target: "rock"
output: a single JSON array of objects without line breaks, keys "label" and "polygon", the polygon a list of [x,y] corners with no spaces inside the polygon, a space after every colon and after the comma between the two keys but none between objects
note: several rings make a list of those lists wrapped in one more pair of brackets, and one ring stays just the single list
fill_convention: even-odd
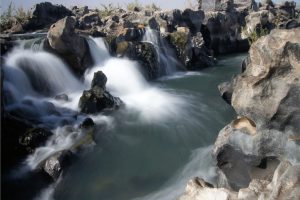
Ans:
[{"label": "rock", "polygon": [[74,32],[75,24],[75,19],[71,17],[67,17],[60,20],[51,26],[48,32],[47,39],[45,47],[48,51],[55,53],[65,60],[74,71],[78,73],[83,73],[85,70],[87,68],[93,64],[88,45],[84,38],[81,37]]},{"label": "rock", "polygon": [[101,25],[102,23],[100,18],[98,12],[92,12],[88,13],[83,16],[79,19],[79,28],[82,29],[90,29],[91,27]]},{"label": "rock", "polygon": [[67,16],[71,16],[72,15],[72,11],[68,10],[68,9],[61,5],[54,5],[49,2],[45,2],[37,4],[36,4],[34,8],[33,9],[32,16],[29,20],[28,23],[23,26],[24,30],[28,31],[32,31],[40,29],[49,27],[50,25],[63,18]]},{"label": "rock", "polygon": [[95,125],[94,121],[90,118],[88,118],[84,119],[84,121],[80,124],[80,128],[85,129],[87,129],[95,126]]},{"label": "rock", "polygon": [[160,27],[158,23],[154,17],[151,17],[148,22],[150,29],[153,29],[158,31],[159,29],[160,31]]},{"label": "rock", "polygon": [[275,171],[270,177],[274,177],[269,180],[261,179],[253,179],[247,187],[241,189],[237,192],[223,188],[215,188],[210,184],[206,183],[203,179],[197,178],[190,180],[187,186],[184,194],[178,200],[202,199],[229,200],[258,200],[276,199],[280,200],[291,199],[295,200],[300,198],[300,192],[299,194],[300,184],[300,165],[292,166],[289,162],[283,161],[278,165]]},{"label": "rock", "polygon": [[216,0],[215,3],[216,1],[215,6],[215,10],[218,11],[225,11],[229,12],[233,10],[234,8],[234,1],[232,0]]},{"label": "rock", "polygon": [[60,95],[56,95],[55,98],[56,100],[67,101],[65,102],[69,101],[68,95],[66,94],[58,94]]},{"label": "rock", "polygon": [[232,84],[229,82],[225,82],[221,84],[218,87],[220,93],[223,99],[230,105],[231,105],[231,101],[233,90]]},{"label": "rock", "polygon": [[242,39],[241,36],[240,31],[244,25],[245,21],[245,17],[246,13],[242,12],[233,11],[229,12],[219,11],[217,12],[206,12],[205,17],[202,28],[202,33],[205,43],[208,48],[213,50],[215,54],[225,54],[230,53],[247,51],[249,48],[249,44],[247,39]]},{"label": "rock", "polygon": [[107,78],[105,74],[101,71],[96,72],[94,73],[94,77],[92,81],[91,86],[92,88],[96,86],[100,87],[105,89],[106,81],[107,83]]},{"label": "rock", "polygon": [[92,88],[89,90],[85,90],[80,98],[78,107],[79,105],[80,112],[88,114],[98,113],[99,112],[107,110],[115,110],[119,108],[119,107],[123,105],[123,103],[120,98],[116,97],[113,97],[109,92],[105,90],[105,84],[107,80],[106,76],[101,72],[96,72],[93,79],[92,84]]},{"label": "rock", "polygon": [[244,73],[236,78],[236,83],[234,87],[234,91],[232,97],[232,105],[239,115],[246,116],[254,121],[260,127],[267,125],[270,127],[280,130],[284,127],[289,126],[293,132],[299,132],[300,128],[296,122],[300,119],[299,110],[296,105],[300,102],[299,69],[300,28],[288,30],[273,30],[270,35],[263,37],[253,44],[249,52],[249,63]]},{"label": "rock", "polygon": [[45,144],[48,139],[52,134],[50,131],[40,128],[35,128],[28,130],[26,133],[19,138],[19,142],[29,153],[33,153],[33,152],[36,148]]},{"label": "rock", "polygon": [[258,11],[258,6],[255,0],[235,0],[234,3],[237,8],[238,9],[242,9],[240,10],[247,9],[249,11]]},{"label": "rock", "polygon": [[[253,171],[257,171],[262,162],[267,158],[277,157],[281,160],[286,159],[297,163],[300,159],[296,154],[291,157],[289,151],[298,151],[296,150],[287,150],[292,146],[296,146],[293,148],[299,149],[299,145],[290,138],[299,138],[299,129],[300,111],[298,106],[300,102],[300,86],[299,81],[300,75],[299,71],[300,67],[300,28],[288,30],[274,30],[268,35],[261,38],[251,46],[248,57],[244,63],[244,72],[236,77],[231,83],[227,83],[232,91],[231,104],[237,113],[241,117],[225,127],[219,134],[214,146],[213,154],[217,161],[223,178],[222,182],[228,184],[232,189],[236,190],[246,187],[252,179]],[[243,174],[243,178],[239,177],[239,174]]]},{"label": "rock", "polygon": [[192,34],[195,34],[201,31],[201,26],[204,19],[204,12],[201,10],[194,11],[190,9],[185,9],[182,13],[182,20],[186,25],[188,27]]},{"label": "rock", "polygon": [[71,151],[67,150],[63,150],[63,151],[58,152],[46,159],[45,163],[43,164],[43,168],[46,173],[55,180],[57,180],[63,171],[64,170],[68,167],[69,167],[74,157],[73,153]]}]

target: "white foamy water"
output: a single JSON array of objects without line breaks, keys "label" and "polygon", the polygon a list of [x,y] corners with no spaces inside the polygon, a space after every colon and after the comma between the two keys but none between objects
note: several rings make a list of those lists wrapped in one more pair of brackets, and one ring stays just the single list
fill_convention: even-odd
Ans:
[{"label": "white foamy water", "polygon": [[160,75],[170,75],[177,71],[176,67],[180,65],[176,58],[175,54],[172,50],[163,40],[160,36],[160,33],[155,30],[151,29],[148,26],[144,35],[142,41],[151,43],[154,47],[156,51],[156,55],[157,55]]}]

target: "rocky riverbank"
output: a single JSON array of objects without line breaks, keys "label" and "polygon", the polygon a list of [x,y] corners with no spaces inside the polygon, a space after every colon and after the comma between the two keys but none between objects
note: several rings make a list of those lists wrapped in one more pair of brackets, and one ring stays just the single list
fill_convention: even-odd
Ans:
[{"label": "rocky riverbank", "polygon": [[[18,39],[39,39],[24,45],[24,49],[38,50],[50,53],[63,61],[57,61],[56,57],[51,59],[60,71],[63,76],[71,74],[58,66],[66,65],[77,78],[83,78],[86,72],[99,62],[93,57],[89,42],[91,37],[102,37],[112,56],[116,58],[124,58],[136,61],[147,80],[153,80],[162,76],[171,74],[172,70],[180,71],[199,70],[215,64],[217,55],[248,51],[250,44],[252,44],[248,58],[243,63],[243,74],[235,78],[232,82],[224,83],[220,87],[223,96],[235,109],[239,117],[221,131],[215,145],[214,154],[220,169],[220,178],[218,186],[226,188],[222,190],[234,197],[239,189],[248,187],[249,183],[257,184],[249,171],[265,168],[268,162],[275,163],[267,173],[272,174],[279,163],[277,173],[281,173],[281,165],[288,166],[292,174],[298,168],[287,163],[284,158],[294,162],[286,148],[298,144],[299,100],[299,27],[299,13],[294,2],[287,2],[277,5],[268,0],[258,4],[254,1],[243,1],[223,0],[217,1],[214,10],[191,9],[164,11],[154,7],[146,8],[136,7],[129,11],[120,8],[92,9],[85,7],[79,8],[75,6],[69,9],[61,5],[53,5],[48,2],[37,4],[33,9],[31,15],[22,20],[11,16],[8,22],[1,23],[1,107],[2,141],[2,168],[6,174],[27,157],[50,140],[54,143],[60,141],[52,130],[58,127],[64,127],[63,131],[74,143],[58,152],[38,152],[46,155],[34,168],[34,176],[42,176],[46,183],[56,180],[76,156],[73,152],[80,152],[84,145],[93,143],[94,121],[87,114],[108,113],[124,106],[123,100],[111,94],[106,87],[107,77],[103,72],[97,71],[89,88],[82,93],[75,111],[65,107],[61,112],[52,102],[53,98],[63,104],[71,101],[67,93],[56,93],[64,83],[55,83],[57,87],[51,88],[46,77],[40,77],[35,74],[36,70],[42,71],[39,65],[31,67],[27,57],[19,59],[17,63],[25,73],[19,74],[18,70],[6,71],[4,64],[9,54],[18,43]],[[52,97],[41,103],[29,98],[23,99],[18,106],[11,104],[20,98],[9,81],[15,81],[10,73],[14,73],[21,79],[27,76],[33,78],[23,84],[25,89],[28,83],[31,90]],[[280,184],[274,175],[272,181],[270,175],[263,186],[270,184]],[[202,188],[206,188],[210,185],[197,179]],[[76,80],[65,80],[77,85]],[[260,37],[271,32],[271,34],[256,41]],[[51,120],[50,125],[45,123],[44,119]],[[61,118],[57,124],[53,118]],[[240,140],[250,142],[241,145]],[[33,198],[33,193],[25,197]],[[45,58],[40,54],[39,60]],[[273,189],[267,192],[274,193]],[[216,187],[213,191],[219,191]]]},{"label": "rocky riverbank", "polygon": [[226,92],[221,86],[223,94],[227,93],[226,100],[231,103],[237,114],[237,119],[232,122],[221,130],[214,146],[213,156],[217,161],[219,175],[216,187],[199,178],[190,181],[186,189],[186,193],[179,199],[210,199],[214,197],[219,200],[232,199],[299,199],[300,178],[299,151],[299,123],[300,117],[299,113],[300,93],[299,75],[300,65],[300,28],[286,30],[274,30],[268,35],[261,38],[251,46],[248,57],[244,62],[244,72],[228,83],[222,85],[227,85]]}]

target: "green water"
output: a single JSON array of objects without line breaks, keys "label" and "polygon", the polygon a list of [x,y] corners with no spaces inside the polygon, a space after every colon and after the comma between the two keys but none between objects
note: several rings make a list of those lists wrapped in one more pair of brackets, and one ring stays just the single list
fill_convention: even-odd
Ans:
[{"label": "green water", "polygon": [[214,164],[211,158],[209,150],[221,128],[233,119],[234,115],[233,109],[223,101],[219,94],[217,87],[220,83],[231,79],[233,75],[240,72],[240,64],[245,55],[235,55],[219,58],[218,64],[214,67],[206,69],[198,73],[192,73],[159,80],[151,84],[181,99],[184,103],[183,109],[174,107],[171,116],[165,119],[153,120],[148,121],[140,120],[138,114],[125,109],[109,119],[108,126],[100,126],[95,138],[96,142],[95,146],[85,153],[73,164],[55,190],[54,198],[58,200],[81,200],[86,199],[90,200],[99,199],[107,200],[148,199],[172,199],[183,191],[186,180],[196,175],[203,175],[210,181],[214,181]]}]

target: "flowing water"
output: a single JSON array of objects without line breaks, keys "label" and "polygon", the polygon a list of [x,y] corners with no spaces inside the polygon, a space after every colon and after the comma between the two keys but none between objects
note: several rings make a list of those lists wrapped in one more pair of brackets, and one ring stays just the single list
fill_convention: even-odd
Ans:
[{"label": "flowing water", "polygon": [[[173,199],[183,192],[187,180],[193,176],[200,175],[210,182],[214,182],[215,174],[215,165],[210,155],[211,147],[219,130],[233,118],[234,114],[232,109],[221,99],[216,86],[223,81],[228,80],[240,70],[240,63],[245,55],[238,55],[220,58],[218,66],[204,70],[200,73],[192,72],[171,74],[171,71],[167,71],[168,76],[150,83],[146,81],[138,69],[137,63],[130,60],[110,57],[105,45],[102,40],[92,38],[88,40],[96,65],[86,72],[84,82],[79,81],[68,69],[66,65],[58,58],[39,49],[31,50],[25,50],[23,45],[8,55],[4,68],[5,77],[4,82],[5,105],[7,110],[16,113],[38,124],[51,128],[54,134],[44,147],[39,148],[27,158],[24,164],[31,170],[37,168],[41,161],[56,152],[69,148],[81,138],[83,133],[79,132],[78,125],[86,116],[77,113],[78,100],[83,90],[89,88],[94,72],[101,70],[108,76],[107,88],[113,95],[118,96],[125,102],[126,107],[108,116],[99,114],[91,116],[97,125],[97,131],[95,135],[95,144],[89,152],[79,155],[79,159],[75,162],[60,181],[52,185],[41,194],[38,199],[54,197],[56,199],[107,199],[111,200],[130,199]],[[66,102],[55,100],[54,96],[62,93],[68,94],[70,100]]]}]

